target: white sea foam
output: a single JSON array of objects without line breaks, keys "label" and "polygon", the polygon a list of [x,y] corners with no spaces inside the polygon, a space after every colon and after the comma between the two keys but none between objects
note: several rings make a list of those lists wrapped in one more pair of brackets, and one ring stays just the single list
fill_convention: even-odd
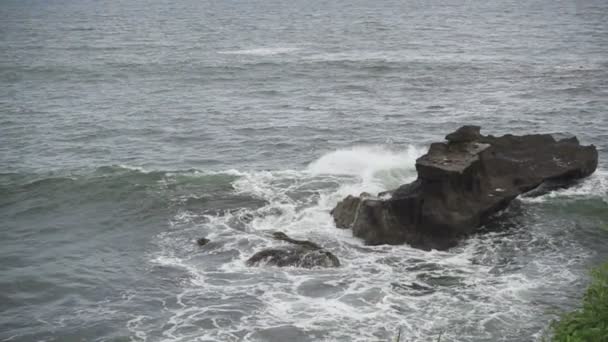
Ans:
[{"label": "white sea foam", "polygon": [[257,48],[234,50],[221,51],[217,53],[223,54],[240,55],[266,56],[291,53],[300,50],[299,48],[295,47],[266,47],[264,48]]},{"label": "white sea foam", "polygon": [[135,166],[123,164],[118,164],[117,167],[127,170],[133,171],[137,171],[143,173],[149,173],[154,171],[150,170],[144,168],[140,166]]},{"label": "white sea foam", "polygon": [[387,50],[383,51],[375,50],[348,50],[346,51],[321,53],[308,55],[303,58],[313,61],[326,62],[361,62],[370,61],[394,63],[416,63],[433,61],[438,62],[452,63],[463,62],[492,61],[496,59],[496,56],[491,54],[467,55],[449,52],[445,53],[425,54],[427,55],[420,54],[418,50],[414,53],[410,50]]},{"label": "white sea foam", "polygon": [[335,151],[326,154],[310,164],[306,170],[315,175],[323,174],[336,175],[348,175],[359,176],[366,180],[373,176],[376,172],[395,169],[413,169],[416,158],[421,157],[423,150],[410,145],[405,151],[396,151],[387,149],[381,146],[359,146]]},{"label": "white sea foam", "polygon": [[[389,150],[381,146],[359,146],[328,153],[310,164],[305,170],[313,175],[345,175],[357,177],[357,182],[348,184],[343,190],[358,194],[363,191],[376,192],[391,189],[412,179],[415,175],[415,160],[423,154],[423,150],[414,146],[409,146],[406,150],[400,151]],[[344,195],[344,191],[339,191],[339,195]]]},{"label": "white sea foam", "polygon": [[550,200],[558,199],[562,200],[586,198],[599,198],[608,204],[608,171],[600,169],[589,177],[582,180],[573,186],[567,188],[551,191],[541,196],[535,197],[521,197],[520,199],[525,202],[532,203],[544,202]]},{"label": "white sea foam", "polygon": [[[172,221],[172,230],[158,236],[160,251],[151,257],[154,264],[183,270],[190,275],[175,299],[176,305],[165,306],[165,341],[213,340],[238,341],[258,341],[291,333],[311,341],[356,341],[391,340],[401,327],[402,340],[434,340],[443,331],[443,340],[468,341],[473,337],[493,340],[500,336],[522,336],[515,331],[521,328],[539,337],[538,316],[547,314],[530,302],[530,297],[559,285],[576,283],[579,276],[569,270],[579,269],[588,252],[559,233],[560,238],[555,240],[545,227],[533,223],[521,234],[490,233],[472,238],[459,247],[446,251],[422,251],[406,246],[364,246],[346,230],[336,229],[328,212],[344,195],[366,191],[382,191],[415,178],[414,162],[422,152],[414,146],[401,150],[379,146],[363,146],[328,152],[302,170],[245,172],[231,171],[238,178],[232,183],[235,193],[257,197],[266,201],[268,205],[255,209],[244,208],[221,215],[206,215],[202,224],[193,213],[179,212]],[[296,238],[305,238],[319,242],[338,256],[342,264],[341,268],[307,270],[295,268],[247,267],[244,261],[258,250],[283,244],[272,239],[268,232],[281,230]],[[144,330],[151,328],[145,319],[137,317],[128,324],[133,333],[145,340]],[[217,245],[196,249],[189,236],[204,234]],[[222,297],[220,302],[208,303],[200,299]],[[430,290],[426,292],[410,287],[415,283]],[[570,250],[578,258],[572,258],[563,251]],[[244,224],[240,217],[245,215],[251,217]],[[201,322],[209,326],[199,330]]]},{"label": "white sea foam", "polygon": [[315,61],[326,61],[331,62],[348,61],[357,62],[355,61],[377,60],[381,60],[389,62],[397,62],[405,60],[404,55],[405,53],[401,51],[344,51],[340,52],[322,53],[309,56],[306,58]]}]

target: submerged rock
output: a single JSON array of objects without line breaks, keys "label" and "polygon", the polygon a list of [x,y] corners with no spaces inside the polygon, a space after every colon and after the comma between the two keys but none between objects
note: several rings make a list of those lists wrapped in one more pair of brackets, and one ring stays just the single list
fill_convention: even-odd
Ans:
[{"label": "submerged rock", "polygon": [[320,250],[323,248],[321,247],[315,243],[307,240],[299,240],[293,239],[286,235],[285,233],[281,232],[275,232],[272,234],[274,239],[279,240],[280,240],[304,247],[313,250]]},{"label": "submerged rock", "polygon": [[340,263],[337,257],[311,241],[303,240],[296,240],[289,237],[285,234],[281,232],[276,232],[272,235],[275,239],[287,242],[293,245],[280,248],[273,248],[265,249],[256,253],[246,261],[248,266],[255,266],[264,264],[282,267],[287,266],[291,266],[307,268],[320,267],[339,267]]},{"label": "submerged rock", "polygon": [[318,250],[312,250],[300,247],[289,246],[291,247],[266,249],[256,253],[247,261],[247,265],[252,266],[256,266],[262,264],[277,266],[281,267],[290,266],[306,268],[321,267],[340,267],[339,260],[332,253],[322,249]]},{"label": "submerged rock", "polygon": [[416,160],[417,180],[393,190],[378,195],[382,197],[360,196],[349,196],[338,203],[331,213],[338,228],[352,228],[354,235],[363,239],[370,245],[407,243],[414,247],[424,249],[446,249],[455,245],[459,239],[474,232],[491,218],[493,214],[507,207],[510,202],[519,195],[535,189],[542,189],[544,184],[557,183],[563,186],[593,173],[597,167],[598,155],[595,146],[581,146],[576,137],[566,134],[539,134],[519,136],[509,135],[498,137],[480,135],[478,126],[465,126],[446,136],[447,142],[431,144],[428,153]]},{"label": "submerged rock", "polygon": [[203,246],[210,242],[210,240],[206,238],[200,238],[196,240],[196,242],[199,246]]}]

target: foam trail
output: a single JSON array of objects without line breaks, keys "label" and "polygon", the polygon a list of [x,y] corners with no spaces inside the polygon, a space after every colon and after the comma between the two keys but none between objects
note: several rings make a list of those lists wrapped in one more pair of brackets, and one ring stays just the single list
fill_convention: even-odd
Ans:
[{"label": "foam trail", "polygon": [[555,190],[541,196],[535,197],[520,197],[523,201],[531,203],[537,203],[555,199],[569,199],[592,198],[601,198],[604,202],[608,203],[608,171],[604,170],[598,170],[589,177],[579,181],[576,185],[563,189]]},{"label": "foam trail", "polygon": [[243,55],[264,56],[268,56],[272,55],[285,54],[297,51],[300,48],[292,47],[277,47],[273,48],[257,48],[227,51],[223,51],[217,52],[221,54],[238,55]]},{"label": "foam trail", "polygon": [[[435,340],[442,331],[446,340],[469,341],[473,335],[495,341],[500,335],[511,341],[522,335],[516,329],[523,329],[533,335],[541,332],[539,315],[546,315],[543,308],[530,304],[530,298],[538,298],[557,289],[570,288],[580,277],[571,271],[580,269],[589,253],[572,239],[563,223],[553,224],[531,220],[523,230],[509,233],[497,232],[473,237],[452,250],[426,252],[406,246],[365,246],[348,230],[336,229],[329,212],[344,195],[387,190],[416,178],[415,161],[424,151],[413,146],[400,150],[383,146],[358,146],[329,152],[314,160],[303,170],[262,171],[248,172],[232,170],[226,173],[237,178],[230,180],[235,194],[263,199],[266,204],[261,207],[246,207],[201,219],[193,212],[180,212],[174,217],[171,231],[157,237],[162,249],[150,259],[153,264],[174,268],[191,274],[181,283],[183,287],[161,322],[138,318],[131,321],[130,328],[136,335],[163,325],[171,327],[163,332],[169,341],[212,340],[255,341],[301,336],[295,340],[362,341],[395,339],[397,328],[402,328],[402,340]],[[280,230],[294,237],[313,240],[338,255],[343,266],[333,270],[264,267],[250,268],[243,261],[262,248],[280,246],[284,243],[272,239],[268,232]],[[588,183],[583,182],[574,190],[587,195],[605,184],[606,175],[602,171]],[[190,236],[207,236],[213,242],[201,249],[193,246]],[[218,296],[222,299],[216,302],[207,300]],[[202,330],[198,327],[203,323],[210,327]]]}]

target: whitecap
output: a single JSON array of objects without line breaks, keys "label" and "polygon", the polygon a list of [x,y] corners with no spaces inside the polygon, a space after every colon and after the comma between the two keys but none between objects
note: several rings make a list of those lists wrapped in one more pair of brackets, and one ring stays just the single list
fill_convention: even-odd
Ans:
[{"label": "whitecap", "polygon": [[371,60],[380,60],[390,62],[397,62],[404,61],[403,53],[398,51],[344,51],[340,52],[335,52],[315,54],[305,58],[314,61],[337,62],[355,62]]},{"label": "whitecap", "polygon": [[595,173],[572,186],[562,189],[555,190],[541,196],[535,197],[519,197],[522,201],[530,203],[540,203],[555,199],[570,199],[593,198],[599,198],[608,204],[608,170],[597,169]]},{"label": "whitecap", "polygon": [[286,54],[294,52],[300,50],[300,48],[294,47],[267,47],[263,48],[256,48],[236,50],[219,51],[218,53],[222,54],[235,55],[242,55],[263,56],[268,56],[282,54]]},{"label": "whitecap", "polygon": [[[192,275],[176,298],[180,306],[170,309],[165,336],[170,340],[191,340],[195,339],[255,341],[257,333],[290,325],[309,334],[310,340],[353,341],[386,340],[395,337],[400,327],[402,340],[433,340],[444,330],[444,339],[463,342],[469,338],[460,327],[477,337],[495,338],[497,331],[508,334],[516,325],[537,333],[539,309],[529,303],[530,295],[539,293],[539,288],[570,284],[578,279],[569,269],[577,269],[589,253],[572,241],[564,246],[562,236],[554,245],[535,241],[554,241],[542,225],[526,227],[527,235],[511,235],[491,233],[473,237],[458,247],[447,251],[423,251],[406,246],[365,246],[347,230],[336,229],[329,212],[344,195],[387,190],[416,178],[415,161],[423,152],[419,147],[409,146],[403,149],[380,145],[345,148],[325,153],[302,170],[260,171],[228,171],[237,177],[232,183],[234,192],[264,199],[268,203],[261,208],[245,208],[197,220],[193,213],[178,212],[173,219],[171,232],[158,235],[160,249],[151,256],[152,263],[184,270]],[[272,239],[269,232],[280,230],[294,237],[314,240],[335,253],[341,259],[342,267],[332,270],[265,267],[249,268],[244,261],[258,250],[284,244]],[[325,296],[310,296],[297,290],[312,281],[332,289]],[[205,235],[220,246],[200,249],[185,237]],[[212,320],[215,328],[191,331],[185,327],[198,325],[203,315]],[[223,303],[204,306],[189,298],[212,298],[220,295]],[[221,265],[211,265],[211,260],[223,252],[231,257]],[[605,177],[602,172],[591,180],[593,187],[605,186]],[[422,294],[407,290],[414,283],[433,290]],[[244,230],[234,224],[245,214],[250,217]],[[521,255],[533,256],[534,262],[518,260]],[[146,329],[144,322],[132,321],[141,331]],[[579,256],[573,259],[563,252],[565,248]],[[512,271],[510,262],[527,271]],[[592,191],[583,183],[582,194]]]},{"label": "whitecap", "polygon": [[377,192],[390,189],[411,180],[415,175],[415,160],[424,153],[423,149],[410,145],[404,150],[397,150],[389,149],[383,146],[359,146],[333,151],[324,155],[308,165],[306,171],[314,175],[345,175],[358,177],[359,182],[348,189],[357,193],[362,191]]}]

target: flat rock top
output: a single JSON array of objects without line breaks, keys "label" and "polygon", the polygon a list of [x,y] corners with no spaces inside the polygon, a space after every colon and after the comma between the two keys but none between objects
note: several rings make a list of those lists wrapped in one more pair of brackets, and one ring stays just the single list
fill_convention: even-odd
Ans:
[{"label": "flat rock top", "polygon": [[450,144],[440,143],[432,144],[427,154],[421,157],[416,161],[417,165],[439,169],[451,172],[462,172],[472,164],[475,161],[479,159],[478,154],[491,146],[490,144],[474,142],[469,142],[467,143]]}]

